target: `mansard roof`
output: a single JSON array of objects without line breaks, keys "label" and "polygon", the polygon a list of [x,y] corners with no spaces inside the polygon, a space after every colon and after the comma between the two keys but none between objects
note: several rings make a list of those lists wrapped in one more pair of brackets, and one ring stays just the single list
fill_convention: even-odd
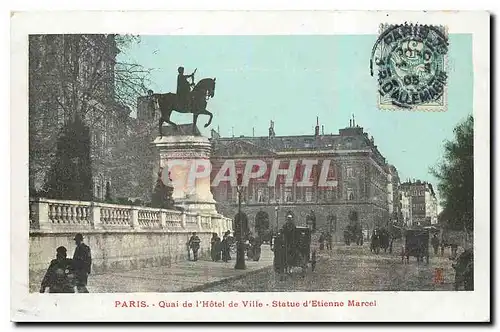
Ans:
[{"label": "mansard roof", "polygon": [[212,152],[212,157],[221,157],[244,156],[271,156],[276,154],[275,151],[265,148],[267,147],[260,146],[248,141],[242,140],[224,140],[222,141],[216,140],[216,144],[214,141]]},{"label": "mansard roof", "polygon": [[344,151],[369,150],[373,152],[372,157],[382,166],[386,165],[386,161],[379,151],[373,140],[368,137],[361,127],[349,127],[340,130],[338,135],[331,134],[327,135],[308,135],[278,136],[248,137],[244,136],[236,137],[214,137],[211,139],[213,146],[212,157],[225,157],[238,155],[251,156],[267,156],[296,151],[305,152],[326,151]]}]

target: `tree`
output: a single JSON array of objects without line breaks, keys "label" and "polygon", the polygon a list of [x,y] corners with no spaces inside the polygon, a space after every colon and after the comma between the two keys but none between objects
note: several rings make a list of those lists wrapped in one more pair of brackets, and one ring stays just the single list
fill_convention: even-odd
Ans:
[{"label": "tree", "polygon": [[473,133],[473,116],[469,115],[464,121],[456,126],[454,130],[454,138],[444,143],[444,161],[439,164],[432,172],[437,178],[443,209],[440,219],[445,219],[447,228],[455,230],[464,230],[468,232],[473,232],[474,227],[473,210],[474,206],[473,202],[474,194],[474,165],[473,152],[474,148]]},{"label": "tree", "polygon": [[105,202],[110,203],[112,203],[113,202],[111,194],[111,185],[109,181],[107,183],[106,181]]},{"label": "tree", "polygon": [[173,187],[165,185],[161,178],[162,172],[158,172],[158,177],[152,196],[151,203],[151,207],[157,208],[170,209],[174,208],[174,201],[172,197]]},{"label": "tree", "polygon": [[263,237],[268,230],[269,230],[270,225],[269,214],[264,211],[258,211],[255,217],[255,230],[259,237]]},{"label": "tree", "polygon": [[[150,71],[131,61],[117,61],[117,55],[139,41],[138,37],[127,35],[103,34],[71,34],[63,35],[29,35],[29,125],[30,187],[35,187],[42,181],[48,167],[53,163],[58,130],[66,123],[73,120],[76,114],[89,126],[93,143],[92,150],[105,150],[114,143],[111,135],[118,131],[117,127],[119,121],[118,117],[123,113],[128,117],[131,108],[135,108],[137,97],[146,93]],[[102,160],[110,154],[103,153],[92,157]],[[121,59],[128,59],[125,55]]]},{"label": "tree", "polygon": [[92,172],[90,153],[90,141],[89,130],[78,115],[74,120],[68,123],[63,129],[58,137],[55,156],[55,160],[48,174],[48,178],[45,187],[46,194],[48,198],[91,201],[93,197]]}]

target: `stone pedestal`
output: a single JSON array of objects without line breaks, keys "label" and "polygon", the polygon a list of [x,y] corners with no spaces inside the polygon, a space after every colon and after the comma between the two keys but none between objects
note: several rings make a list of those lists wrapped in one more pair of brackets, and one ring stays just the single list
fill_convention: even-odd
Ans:
[{"label": "stone pedestal", "polygon": [[162,170],[162,178],[165,184],[168,182],[168,174],[170,174],[171,185],[173,186],[173,197],[176,206],[181,207],[187,211],[194,212],[212,213],[217,214],[215,207],[215,201],[210,190],[210,174],[211,168],[210,163],[211,145],[208,138],[200,136],[177,135],[175,136],[169,136],[157,137],[152,144],[156,147],[158,155],[156,170]]}]

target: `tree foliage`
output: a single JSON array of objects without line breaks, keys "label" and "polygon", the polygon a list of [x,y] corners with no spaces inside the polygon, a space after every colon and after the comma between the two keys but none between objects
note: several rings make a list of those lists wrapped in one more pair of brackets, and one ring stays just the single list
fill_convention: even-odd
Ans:
[{"label": "tree foliage", "polygon": [[109,181],[107,183],[106,181],[105,194],[105,202],[109,203],[113,203],[113,201],[111,191],[111,185]]},{"label": "tree foliage", "polygon": [[444,221],[448,228],[456,230],[465,230],[472,232],[474,228],[473,208],[474,190],[474,163],[473,154],[474,150],[473,131],[473,118],[471,114],[461,123],[456,126],[454,130],[454,138],[444,143],[444,161],[439,164],[432,172],[438,179],[438,186],[442,200],[443,210],[440,216],[440,221]]},{"label": "tree foliage", "polygon": [[[113,137],[117,126],[123,125],[122,121],[136,105],[137,97],[146,94],[150,70],[142,67],[126,55],[127,50],[140,40],[138,36],[107,34],[29,35],[29,130],[30,188],[42,182],[48,167],[54,162],[57,133],[61,127],[77,115],[89,126],[93,144],[91,157],[102,159],[110,155],[107,150],[116,141]],[[96,149],[103,153],[94,156]]]},{"label": "tree foliage", "polygon": [[174,201],[172,197],[173,187],[165,185],[161,177],[161,170],[158,174],[158,178],[152,195],[151,203],[151,207],[157,208],[170,209],[174,209]]},{"label": "tree foliage", "polygon": [[74,120],[68,123],[63,129],[58,137],[56,149],[56,158],[49,172],[44,191],[49,198],[75,200],[90,201],[93,197],[92,172],[90,154],[90,139],[89,130],[78,115]]},{"label": "tree foliage", "polygon": [[269,214],[264,211],[258,211],[255,217],[255,230],[256,232],[259,236],[263,234],[268,230],[269,230],[270,225]]}]

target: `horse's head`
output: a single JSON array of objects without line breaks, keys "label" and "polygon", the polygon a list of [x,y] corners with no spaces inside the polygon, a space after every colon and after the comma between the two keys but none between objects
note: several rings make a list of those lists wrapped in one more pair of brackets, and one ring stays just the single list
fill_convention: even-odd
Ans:
[{"label": "horse's head", "polygon": [[215,83],[216,79],[214,78],[206,78],[201,80],[196,84],[196,85],[193,91],[194,92],[196,92],[201,93],[210,98],[213,98],[215,93]]}]

